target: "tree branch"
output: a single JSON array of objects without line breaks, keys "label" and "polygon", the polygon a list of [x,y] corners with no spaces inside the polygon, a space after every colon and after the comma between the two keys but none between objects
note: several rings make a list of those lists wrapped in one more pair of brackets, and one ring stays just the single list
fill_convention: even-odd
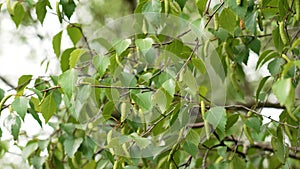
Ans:
[{"label": "tree branch", "polygon": [[5,78],[2,76],[0,76],[1,81],[3,81],[3,83],[4,83],[8,86],[13,89],[17,88],[12,84]]}]

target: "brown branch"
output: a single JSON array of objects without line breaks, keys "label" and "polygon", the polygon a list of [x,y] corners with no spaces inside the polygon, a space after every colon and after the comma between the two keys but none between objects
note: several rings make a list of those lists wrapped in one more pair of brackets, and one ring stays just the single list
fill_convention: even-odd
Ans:
[{"label": "brown branch", "polygon": [[208,20],[205,25],[204,28],[206,28],[215,14],[219,11],[224,4],[224,2],[222,2],[218,8],[212,13],[213,14],[209,16]]},{"label": "brown branch", "polygon": [[207,161],[208,154],[210,150],[211,149],[207,149],[203,157],[202,163],[202,167],[200,168],[205,169],[207,168],[207,163],[206,165]]},{"label": "brown branch", "polygon": [[0,75],[0,80],[4,82],[2,83],[6,83],[5,84],[13,89],[17,88],[12,84],[5,78],[1,76]]},{"label": "brown branch", "polygon": [[156,125],[167,117],[172,114],[175,108],[174,106],[167,114],[163,116],[149,127],[145,132],[141,134],[141,137],[147,136],[153,129]]},{"label": "brown branch", "polygon": [[[249,145],[249,148],[253,148],[262,150],[270,152],[274,152],[274,150],[270,144],[255,143],[251,145]],[[234,138],[230,138],[228,137],[223,140],[225,141],[232,141],[236,143],[237,144],[243,144],[243,141],[238,141],[238,140]],[[295,159],[300,160],[300,156],[298,156],[293,152],[289,152],[289,157]],[[297,153],[300,152],[300,148],[298,147],[288,147],[288,149],[292,151],[296,151]]]},{"label": "brown branch", "polygon": [[176,75],[176,79],[178,80],[180,74],[190,61],[191,60],[193,55],[199,47],[200,45],[199,44],[199,40],[197,37],[196,39],[195,42],[196,40],[196,45],[192,51],[190,55],[186,61],[180,69]]}]

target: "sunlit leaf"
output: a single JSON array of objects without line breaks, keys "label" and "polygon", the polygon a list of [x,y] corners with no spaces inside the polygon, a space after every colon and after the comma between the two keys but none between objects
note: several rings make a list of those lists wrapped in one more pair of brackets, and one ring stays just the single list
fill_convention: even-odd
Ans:
[{"label": "sunlit leaf", "polygon": [[152,102],[151,100],[152,92],[143,92],[145,93],[131,94],[131,97],[135,103],[143,109],[147,111],[151,110],[152,108]]},{"label": "sunlit leaf", "polygon": [[66,94],[70,99],[75,89],[76,84],[77,82],[78,74],[76,70],[72,69],[70,69],[59,76],[58,82],[65,94]]},{"label": "sunlit leaf", "polygon": [[225,109],[222,107],[214,107],[212,108],[208,111],[205,113],[205,121],[206,119],[208,123],[212,124],[214,129],[217,129],[217,127],[220,131],[225,132],[226,121],[227,121]]},{"label": "sunlit leaf", "polygon": [[105,56],[101,56],[97,55],[98,56],[94,56],[93,60],[93,64],[97,70],[99,75],[101,76],[99,77],[102,77],[107,69],[110,63],[109,57]]},{"label": "sunlit leaf", "polygon": [[18,2],[14,2],[13,7],[12,5],[13,14],[11,15],[12,19],[14,22],[17,28],[18,27],[19,27],[20,24],[23,20],[25,16],[25,10],[22,4],[23,3]]},{"label": "sunlit leaf", "polygon": [[198,147],[194,144],[188,141],[186,141],[185,143],[184,141],[183,148],[186,152],[190,154],[191,154],[195,159],[198,153]]},{"label": "sunlit leaf", "polygon": [[60,3],[62,6],[64,14],[70,19],[74,12],[76,7],[76,5],[73,0],[60,0]]},{"label": "sunlit leaf", "polygon": [[71,68],[75,68],[77,63],[81,56],[85,54],[87,51],[84,49],[76,49],[72,51],[70,55],[69,62],[70,69]]},{"label": "sunlit leaf", "polygon": [[56,111],[56,104],[53,98],[52,93],[51,94],[47,96],[44,100],[41,105],[41,112],[44,118],[46,123],[47,123],[54,114]]},{"label": "sunlit leaf", "polygon": [[65,151],[66,153],[69,157],[73,157],[73,156],[76,152],[80,146],[82,144],[83,140],[82,138],[75,138],[77,139],[69,138],[71,139],[66,139],[63,144],[64,144]]},{"label": "sunlit leaf", "polygon": [[36,14],[38,19],[41,23],[42,24],[43,24],[45,16],[46,16],[46,11],[47,13],[46,7],[48,4],[49,3],[48,0],[38,0],[38,2],[36,4]]},{"label": "sunlit leaf", "polygon": [[11,106],[12,106],[12,107],[19,115],[22,119],[23,121],[27,112],[27,109],[29,102],[28,98],[26,97],[21,96],[21,97],[16,98],[13,102]]},{"label": "sunlit leaf", "polygon": [[126,40],[122,40],[118,42],[114,45],[114,47],[118,56],[122,54],[129,46],[131,44],[131,40],[129,39],[124,39]]},{"label": "sunlit leaf", "polygon": [[52,43],[54,52],[58,58],[60,56],[61,46],[62,31],[60,31],[60,32],[56,34],[53,38]]},{"label": "sunlit leaf", "polygon": [[82,38],[81,25],[77,24],[69,24],[67,27],[67,32],[74,46],[76,46],[76,45],[81,38]]},{"label": "sunlit leaf", "polygon": [[220,13],[219,22],[220,26],[227,30],[227,31],[232,33],[234,30],[236,26],[236,16],[234,12],[230,9],[229,8],[225,8],[225,10],[224,8],[221,14]]}]

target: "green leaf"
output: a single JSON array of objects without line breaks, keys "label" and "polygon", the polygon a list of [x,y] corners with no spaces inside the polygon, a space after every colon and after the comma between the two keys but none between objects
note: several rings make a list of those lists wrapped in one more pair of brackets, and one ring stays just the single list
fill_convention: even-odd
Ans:
[{"label": "green leaf", "polygon": [[41,105],[41,112],[44,118],[46,123],[47,123],[54,114],[56,111],[56,107],[57,107],[54,99],[53,98],[52,93],[48,95],[44,100]]},{"label": "green leaf", "polygon": [[90,160],[92,159],[95,152],[94,152],[96,147],[96,143],[89,137],[86,137],[81,145],[80,149],[85,157]]},{"label": "green leaf", "polygon": [[162,86],[168,93],[171,97],[173,97],[175,93],[175,89],[176,85],[174,80],[172,79],[170,79],[166,81],[162,84]]},{"label": "green leaf", "polygon": [[0,3],[0,11],[1,11],[3,3]]},{"label": "green leaf", "polygon": [[61,43],[62,31],[61,31],[58,33],[53,37],[52,44],[54,52],[58,58],[59,58],[61,50]]},{"label": "green leaf", "polygon": [[76,46],[76,45],[81,38],[82,38],[81,25],[77,24],[69,24],[67,27],[67,32],[74,46]]},{"label": "green leaf", "polygon": [[300,69],[300,60],[298,60],[293,63]]},{"label": "green leaf", "polygon": [[104,105],[102,115],[104,118],[105,119],[107,120],[111,118],[112,117],[111,115],[115,108],[114,102],[113,101],[109,101]]},{"label": "green leaf", "polygon": [[26,97],[22,96],[17,98],[13,101],[13,102],[11,106],[12,106],[12,109],[16,111],[22,119],[23,121],[27,112],[27,108],[29,103],[29,99]]},{"label": "green leaf", "polygon": [[289,5],[287,0],[278,0],[279,17],[279,21],[282,21],[288,12],[289,10]]},{"label": "green leaf", "polygon": [[13,14],[14,16],[14,12],[11,6],[11,0],[6,0],[6,5],[8,13],[12,16]]},{"label": "green leaf", "polygon": [[193,64],[197,69],[200,73],[204,74],[206,71],[206,67],[203,61],[201,60],[203,59],[197,58],[192,58],[192,62]]},{"label": "green leaf", "polygon": [[236,16],[234,12],[230,9],[229,8],[225,8],[225,10],[224,8],[221,14],[220,13],[219,22],[220,26],[227,30],[229,32],[233,33],[236,26]]},{"label": "green leaf", "polygon": [[122,86],[131,87],[133,87],[137,85],[137,80],[135,76],[131,74],[126,72],[122,72],[120,78],[120,80],[122,84]]},{"label": "green leaf", "polygon": [[60,3],[62,6],[64,14],[69,18],[67,19],[70,19],[74,12],[76,7],[76,5],[73,0],[60,0]]},{"label": "green leaf", "polygon": [[77,71],[73,69],[70,69],[59,76],[58,82],[64,92],[68,97],[70,99],[72,96],[73,92],[74,92],[77,81],[78,75]]},{"label": "green leaf", "polygon": [[260,120],[256,117],[250,117],[250,118],[246,120],[245,124],[250,128],[254,129],[254,132],[255,130],[258,134],[260,131],[262,123],[261,120]]},{"label": "green leaf", "polygon": [[146,2],[145,4],[142,12],[155,12],[160,13],[161,11],[161,2],[160,2],[156,0],[148,0],[147,4]]},{"label": "green leaf", "polygon": [[70,157],[71,159],[76,152],[80,146],[83,141],[83,139],[82,138],[78,138],[74,139],[72,138],[68,138],[70,139],[66,139],[63,144],[64,146],[65,151],[69,158]]},{"label": "green leaf", "polygon": [[203,16],[206,9],[206,5],[208,0],[196,0],[196,4],[200,15]]},{"label": "green leaf", "polygon": [[258,14],[256,10],[255,12],[251,12],[247,13],[245,20],[245,27],[251,32],[255,34],[256,34],[256,30],[257,30],[256,26],[257,26],[256,22],[257,16]]},{"label": "green leaf", "polygon": [[227,119],[226,116],[226,112],[224,108],[222,107],[214,107],[210,109],[210,110],[205,113],[205,120],[212,125],[213,125],[213,128],[216,129],[218,128],[220,131],[224,133],[225,132],[225,128]]},{"label": "green leaf", "polygon": [[33,156],[31,159],[30,157],[30,162],[33,166],[35,168],[42,168],[42,167],[46,160],[46,157],[41,157],[37,155]]},{"label": "green leaf", "polygon": [[244,18],[247,12],[248,4],[247,0],[241,0],[241,5],[237,5],[236,0],[229,0],[225,1],[228,5],[230,9],[236,13],[240,18]]},{"label": "green leaf", "polygon": [[13,135],[13,139],[16,140],[18,140],[20,130],[21,126],[21,120],[19,116],[15,116],[14,119],[14,123],[12,123],[11,128],[11,134]]},{"label": "green leaf", "polygon": [[146,138],[140,137],[137,133],[133,133],[129,135],[131,136],[131,137],[135,142],[140,149],[144,149],[145,148],[149,145],[150,145],[151,142]]},{"label": "green leaf", "polygon": [[2,100],[5,95],[5,91],[4,90],[0,88],[0,102]]},{"label": "green leaf", "polygon": [[239,114],[232,114],[228,116],[227,119],[226,127],[226,131],[230,129],[238,120],[239,118]]},{"label": "green leaf", "polygon": [[150,38],[147,38],[143,39],[137,39],[135,42],[136,45],[139,50],[145,55],[152,46],[153,42],[154,41]]},{"label": "green leaf", "polygon": [[109,142],[108,140],[108,145],[105,146],[105,148],[115,148],[119,147],[126,142],[130,141],[131,139],[132,141],[132,138],[126,135],[120,135],[120,136],[112,138]]},{"label": "green leaf", "polygon": [[260,93],[263,88],[263,87],[266,82],[270,77],[271,76],[267,76],[263,78],[260,82],[256,91],[256,101],[258,102],[259,97]]},{"label": "green leaf", "polygon": [[77,48],[69,48],[65,50],[62,54],[60,60],[60,65],[62,72],[64,72],[70,69],[70,67],[69,62],[71,53]]},{"label": "green leaf", "polygon": [[27,144],[22,151],[22,156],[23,160],[27,160],[27,159],[38,147],[38,143],[35,141],[31,142],[28,142]]},{"label": "green leaf", "polygon": [[161,112],[164,113],[170,106],[172,99],[172,97],[165,91],[161,89],[159,89],[152,95],[153,105],[157,105]]},{"label": "green leaf", "polygon": [[275,58],[275,59],[271,61],[268,65],[268,69],[271,75],[274,76],[278,75],[281,71],[282,66],[285,64],[285,60],[282,58]]},{"label": "green leaf", "polygon": [[128,48],[131,43],[131,40],[129,39],[124,39],[126,40],[122,40],[118,42],[114,45],[113,45],[115,49],[118,56],[119,56]]},{"label": "green leaf", "polygon": [[98,56],[94,56],[93,60],[93,64],[97,70],[99,75],[100,75],[100,79],[102,77],[110,64],[110,60],[109,57],[105,56],[101,56],[97,55]]},{"label": "green leaf", "polygon": [[11,17],[14,22],[17,28],[18,26],[19,28],[19,25],[22,21],[25,15],[25,10],[21,2],[14,2],[13,7],[12,5],[13,15],[11,15]]},{"label": "green leaf", "polygon": [[[281,56],[276,52],[272,52],[272,53],[268,55],[264,58],[263,59],[260,64],[260,66],[264,65],[264,64],[272,59]],[[258,65],[260,63],[257,63],[257,67]]]},{"label": "green leaf", "polygon": [[258,55],[259,55],[261,47],[261,41],[256,38],[253,39],[252,36],[251,38],[247,38],[245,44],[245,45]]},{"label": "green leaf", "polygon": [[285,148],[282,140],[280,140],[274,137],[272,137],[271,142],[272,147],[276,156],[281,163],[284,164],[285,162],[285,153],[284,153],[285,151],[284,150]]},{"label": "green leaf", "polygon": [[191,154],[195,159],[198,153],[198,148],[194,143],[187,141],[185,141],[183,145],[183,151],[184,149],[187,153]]},{"label": "green leaf", "polygon": [[43,24],[44,19],[46,15],[47,9],[46,11],[46,7],[48,4],[49,3],[48,0],[38,0],[38,2],[36,4],[36,13],[37,17],[41,24]]},{"label": "green leaf", "polygon": [[182,41],[178,40],[174,40],[171,44],[167,45],[166,46],[165,50],[172,53],[172,55],[174,55],[182,59],[187,59],[190,55],[192,51],[192,49],[188,46],[184,45]]},{"label": "green leaf", "polygon": [[84,165],[83,169],[96,169],[97,165],[96,161],[94,160],[92,160],[90,161]]},{"label": "green leaf", "polygon": [[145,93],[141,93],[135,94],[131,93],[131,97],[136,104],[141,108],[147,111],[150,111],[152,108],[152,102],[151,100],[152,92],[143,92]]},{"label": "green leaf", "polygon": [[278,100],[279,100],[280,104],[284,105],[290,110],[294,103],[295,94],[295,90],[293,86],[291,78],[287,78],[289,79],[281,79],[274,83],[273,87],[272,88],[274,93]]},{"label": "green leaf", "polygon": [[180,75],[179,81],[186,85],[189,89],[189,92],[193,95],[195,95],[196,94],[198,90],[198,86],[195,78],[192,73],[189,69],[187,69],[181,74]]},{"label": "green leaf", "polygon": [[188,0],[175,0],[179,5],[181,9],[183,9],[187,1]]},{"label": "green leaf", "polygon": [[186,137],[186,141],[187,140],[193,144],[197,145],[198,143],[199,145],[199,140],[201,139],[200,132],[196,129],[190,129]]},{"label": "green leaf", "polygon": [[281,39],[281,37],[279,31],[279,27],[278,27],[272,31],[272,37],[274,45],[278,52],[281,52],[283,49],[284,45]]},{"label": "green leaf", "polygon": [[24,90],[25,88],[30,82],[32,78],[32,75],[22,75],[18,80],[18,85],[16,89],[17,90],[17,94],[19,95],[23,95]]},{"label": "green leaf", "polygon": [[72,51],[70,55],[69,62],[70,69],[71,68],[75,68],[77,63],[81,56],[85,54],[87,51],[88,50],[82,49],[76,49]]}]

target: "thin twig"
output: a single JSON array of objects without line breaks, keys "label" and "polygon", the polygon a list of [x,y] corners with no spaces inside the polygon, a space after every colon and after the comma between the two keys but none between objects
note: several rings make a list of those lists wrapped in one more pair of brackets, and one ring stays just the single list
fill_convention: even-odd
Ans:
[{"label": "thin twig", "polygon": [[207,149],[204,155],[202,162],[202,169],[206,169],[207,167],[207,160],[208,154],[210,150],[211,149]]},{"label": "thin twig", "polygon": [[219,11],[224,4],[224,2],[222,2],[219,7],[215,10],[211,16],[209,16],[208,20],[205,25],[204,28],[206,28],[215,14]]},{"label": "thin twig", "polygon": [[190,61],[191,60],[194,53],[195,53],[199,46],[199,40],[200,39],[196,38],[196,44],[190,55],[186,61],[180,69],[176,75],[176,78],[178,81],[179,77],[180,74]]},{"label": "thin twig", "polygon": [[163,116],[149,127],[145,132],[140,135],[143,137],[149,134],[157,124],[173,113],[173,112],[175,108],[174,106],[167,114]]},{"label": "thin twig", "polygon": [[5,78],[1,76],[0,75],[0,79],[8,86],[13,89],[17,88],[12,84]]},{"label": "thin twig", "polygon": [[250,111],[256,114],[257,115],[262,116],[269,119],[270,120],[279,124],[288,126],[289,127],[294,128],[298,128],[298,126],[291,125],[286,123],[281,122],[277,120],[273,119],[270,117],[263,114],[260,114],[260,113],[256,111],[251,109],[252,108],[249,108],[243,105],[228,105],[223,107],[228,108],[241,108],[245,110]]}]

